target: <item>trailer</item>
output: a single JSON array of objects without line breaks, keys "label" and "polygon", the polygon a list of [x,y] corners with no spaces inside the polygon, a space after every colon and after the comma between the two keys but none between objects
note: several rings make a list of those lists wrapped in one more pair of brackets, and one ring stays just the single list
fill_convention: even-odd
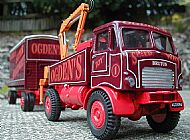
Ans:
[{"label": "trailer", "polygon": [[[59,118],[62,110],[66,108],[70,108],[74,110],[79,109],[83,109],[87,110],[87,119],[88,125],[92,133],[96,138],[104,140],[113,139],[119,130],[121,122],[121,117],[126,117],[131,120],[136,121],[145,116],[150,127],[155,131],[165,133],[172,131],[177,125],[180,117],[180,113],[184,108],[184,102],[178,91],[182,89],[182,81],[181,62],[172,39],[171,35],[168,31],[147,24],[125,21],[114,21],[100,26],[94,29],[92,35],[92,39],[79,44],[80,38],[82,34],[87,13],[89,10],[88,4],[83,3],[62,23],[59,34],[61,58],[59,62],[45,67],[44,78],[40,80],[40,92],[41,102],[44,102],[45,114],[48,120],[56,122]],[[66,41],[66,32],[78,18],[79,22],[77,29],[75,42],[73,46],[76,52],[68,56],[68,47]]]},{"label": "trailer", "polygon": [[[48,35],[32,35],[28,36],[25,36],[10,52],[9,60],[10,64],[10,81],[8,81],[8,85],[11,89],[8,93],[8,100],[9,104],[14,104],[16,103],[16,99],[21,97],[22,95],[21,102],[21,107],[23,111],[32,111],[34,107],[34,105],[39,105],[39,81],[42,77],[43,79],[44,70],[44,66],[50,65],[60,60],[60,50],[58,38],[56,36]],[[25,102],[23,102],[23,98],[25,98]]]}]

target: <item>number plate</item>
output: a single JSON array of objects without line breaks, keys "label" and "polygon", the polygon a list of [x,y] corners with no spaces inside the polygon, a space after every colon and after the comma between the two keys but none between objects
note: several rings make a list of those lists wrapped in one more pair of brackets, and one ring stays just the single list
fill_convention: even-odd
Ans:
[{"label": "number plate", "polygon": [[183,103],[181,102],[173,102],[171,105],[171,107],[175,108],[180,107],[184,106],[183,105]]}]

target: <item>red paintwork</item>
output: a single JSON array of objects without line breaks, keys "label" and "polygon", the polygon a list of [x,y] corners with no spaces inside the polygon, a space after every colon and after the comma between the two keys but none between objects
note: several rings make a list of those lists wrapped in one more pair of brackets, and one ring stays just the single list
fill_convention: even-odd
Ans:
[{"label": "red paintwork", "polygon": [[102,128],[105,122],[105,112],[103,104],[99,101],[95,101],[92,105],[91,112],[91,118],[92,122],[97,129],[100,128]]},{"label": "red paintwork", "polygon": [[51,66],[50,65],[50,69],[49,84],[52,85],[61,84],[80,85],[86,85],[90,83],[90,54],[90,48],[87,48],[83,50],[78,52]]},{"label": "red paintwork", "polygon": [[76,49],[77,52],[89,47],[91,48],[92,46],[92,40],[87,40],[89,41],[86,41],[82,43],[77,46],[77,51]]},{"label": "red paintwork", "polygon": [[60,60],[60,51],[58,40],[53,38],[48,39],[48,38],[31,38],[27,40],[28,47],[26,48],[27,50],[27,59],[39,59],[56,60]]},{"label": "red paintwork", "polygon": [[43,77],[44,66],[50,65],[54,63],[59,60],[60,60],[59,47],[59,43],[58,38],[51,36],[38,35],[34,36],[27,36],[22,40],[10,51],[10,55],[9,59],[10,63],[10,81],[8,82],[8,86],[11,87],[17,87],[28,90],[34,90],[38,89],[39,85],[39,79],[42,79]]},{"label": "red paintwork", "polygon": [[56,87],[55,85],[55,89],[58,91],[61,101],[62,101],[62,105],[65,107],[70,107],[74,109],[75,109],[79,108],[83,106],[84,100],[90,88],[87,86],[71,86],[67,85],[63,86],[61,85],[57,85]]},{"label": "red paintwork", "polygon": [[[106,92],[106,94],[107,92],[110,100],[111,100],[113,111],[114,114],[121,115],[126,115],[133,114],[135,110],[135,107],[132,100],[134,96],[133,94],[121,94],[121,93],[117,91],[112,88],[105,86],[100,86],[94,89],[89,90],[88,94],[87,94],[85,99],[84,102],[83,106],[86,110],[87,109],[87,105],[88,99],[92,92],[98,89],[100,89]],[[122,106],[126,106],[127,103],[128,109],[127,109]]]},{"label": "red paintwork", "polygon": [[[122,21],[114,21],[98,27],[93,31],[92,40],[80,44],[77,49],[77,52],[57,63],[50,66],[50,71],[49,84],[53,86],[58,91],[61,101],[61,106],[75,109],[82,108],[87,109],[88,100],[93,91],[98,90],[102,90],[106,92],[111,102],[114,114],[127,117],[132,120],[137,120],[141,118],[141,116],[153,114],[169,105],[169,109],[172,111],[180,111],[184,109],[184,104],[182,99],[177,90],[181,90],[182,87],[179,84],[179,80],[182,79],[181,68],[181,63],[172,40],[170,33],[162,29],[145,24]],[[149,32],[150,48],[141,49],[128,49],[123,46],[122,35],[120,32],[121,28],[125,28],[145,30]],[[152,32],[154,32],[167,36],[171,42],[173,54],[158,50],[155,46],[155,43],[152,36]],[[113,49],[114,46],[113,41],[109,41],[107,50],[97,51],[97,37],[99,33],[106,31],[107,29],[109,32],[110,39],[116,36],[117,40],[117,47]],[[104,112],[104,108],[101,107],[101,103],[99,101],[95,101],[92,107],[91,114],[91,118],[93,123],[96,128],[101,128],[104,121],[104,113],[101,117],[98,112]],[[160,80],[153,77],[160,74],[164,77],[172,78],[173,82],[171,86],[163,87],[168,84],[163,82],[168,79]],[[143,83],[143,78],[147,75],[152,76],[150,80],[152,80],[150,84]],[[130,86],[130,82],[125,80],[129,78],[134,78],[134,85]],[[173,105],[181,104],[183,106],[171,107],[172,103],[177,103]],[[117,33],[115,36],[113,30]],[[145,77],[144,81],[148,82]],[[167,73],[165,77],[163,73]],[[152,75],[148,75],[152,72]],[[152,84],[152,86],[148,86]]]},{"label": "red paintwork", "polygon": [[165,119],[166,118],[166,114],[154,114],[156,115],[152,115],[152,119],[156,122],[158,123],[162,123]]},{"label": "red paintwork", "polygon": [[48,114],[52,113],[51,112],[51,101],[49,96],[47,96],[45,100],[45,109]]},{"label": "red paintwork", "polygon": [[[174,80],[174,84],[175,82],[174,88],[170,89],[171,88],[165,88],[164,90],[181,90],[181,87],[179,87],[178,82],[180,78],[181,72],[181,63],[174,46],[171,37],[170,33],[162,29],[148,25],[144,24],[124,21],[115,21],[106,24],[94,29],[93,36],[93,44],[96,44],[97,39],[97,35],[101,32],[106,30],[111,30],[114,28],[115,32],[121,32],[116,28],[125,28],[145,30],[149,32],[150,48],[144,49],[140,48],[140,49],[127,49],[122,42],[118,42],[119,48],[113,49],[113,44],[110,42],[108,50],[97,52],[96,49],[96,45],[93,45],[92,60],[92,79],[91,86],[94,87],[98,85],[104,85],[111,86],[116,89],[123,90],[150,91],[163,90],[162,88],[144,88],[142,85],[142,75],[141,75],[143,67],[160,67],[174,70],[175,75]],[[153,41],[151,31],[165,35],[169,37],[173,48],[174,54],[170,54],[156,49],[154,39]],[[130,88],[125,80],[129,76],[135,78],[135,87]],[[165,63],[167,65],[154,65],[152,64]],[[116,34],[117,37],[122,39],[122,35]],[[128,75],[123,74],[128,72]],[[154,60],[157,63],[153,63]],[[106,58],[107,56],[107,60],[105,60]],[[108,67],[106,67],[106,63]]]},{"label": "red paintwork", "polygon": [[167,31],[163,29],[153,26],[147,24],[134,22],[126,21],[114,21],[107,23],[98,27],[93,30],[93,32],[99,32],[100,30],[104,30],[111,26],[115,25],[120,26],[126,26],[131,29],[132,28],[136,29],[139,28],[144,30],[148,30],[160,32],[166,35],[170,36],[171,34]]},{"label": "red paintwork", "polygon": [[[182,79],[181,66],[181,62],[178,56],[174,45],[170,33],[164,30],[149,25],[124,21],[114,21],[98,27],[93,31],[92,40],[82,43],[78,45],[77,52],[56,63],[47,61],[47,58],[51,58],[51,60],[58,60],[59,56],[55,58],[58,54],[59,51],[54,49],[56,45],[49,44],[50,50],[45,50],[43,46],[49,46],[45,43],[48,43],[47,39],[41,41],[34,39],[39,45],[34,45],[31,39],[25,45],[25,42],[20,43],[21,46],[11,52],[10,62],[14,65],[11,65],[11,80],[15,80],[25,78],[24,80],[13,82],[8,86],[18,86],[24,88],[18,91],[19,95],[23,91],[32,91],[36,96],[35,104],[39,104],[39,92],[38,88],[39,78],[42,78],[43,72],[43,67],[46,65],[50,65],[49,74],[49,85],[53,86],[55,90],[59,93],[62,107],[76,109],[82,108],[87,109],[88,100],[91,94],[96,90],[102,90],[107,93],[112,105],[113,113],[116,115],[127,117],[132,120],[137,120],[141,118],[141,116],[154,114],[168,106],[171,111],[180,111],[184,109],[184,104],[182,99],[177,90],[181,90],[182,88],[179,83],[180,79]],[[121,32],[122,28],[138,29],[147,31],[150,45],[149,48],[130,49],[124,46],[122,33]],[[91,115],[92,122],[96,128],[100,128],[103,126],[105,119],[105,112],[101,102],[95,101],[92,106]],[[152,33],[155,32],[167,36],[171,42],[173,53],[169,53],[156,48]],[[109,30],[107,49],[98,51],[97,52],[98,34]],[[49,100],[48,98],[45,103],[47,112],[50,111]],[[116,46],[112,39],[116,36]],[[24,46],[28,44],[30,46],[27,53],[27,47]],[[33,54],[37,51],[40,55]],[[41,61],[37,61],[41,57],[43,57]],[[37,46],[39,47],[38,49],[34,48]],[[51,56],[44,55],[46,53]]]}]

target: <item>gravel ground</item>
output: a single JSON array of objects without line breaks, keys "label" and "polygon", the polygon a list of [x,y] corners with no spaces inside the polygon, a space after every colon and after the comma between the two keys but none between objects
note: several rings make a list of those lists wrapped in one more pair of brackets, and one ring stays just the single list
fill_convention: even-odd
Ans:
[{"label": "gravel ground", "polygon": [[[32,140],[30,139],[37,140],[53,139],[58,140],[59,139],[66,140],[95,140],[90,131],[87,124],[86,117],[86,111],[82,110],[73,111],[69,109],[63,111],[60,118],[58,122],[51,122],[47,120],[43,111],[43,107],[35,107],[34,112],[22,112],[20,108],[19,102],[18,100],[16,105],[8,105],[7,100],[0,100],[0,140]],[[177,127],[171,132],[166,134],[162,134],[156,133],[149,127],[144,117],[139,120],[140,121],[132,122],[125,118],[122,118],[122,122],[121,127],[116,137],[117,140],[141,140],[145,139],[150,140],[177,140],[181,139],[182,140],[186,140],[190,139],[190,123],[189,119],[190,113],[190,91],[185,90],[181,94],[185,102],[185,110],[181,114],[181,118]]]}]

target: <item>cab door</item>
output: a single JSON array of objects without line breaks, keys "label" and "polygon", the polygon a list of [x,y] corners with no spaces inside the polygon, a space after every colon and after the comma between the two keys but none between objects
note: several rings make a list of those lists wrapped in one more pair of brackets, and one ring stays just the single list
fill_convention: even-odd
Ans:
[{"label": "cab door", "polygon": [[110,46],[109,41],[109,30],[104,30],[100,32],[99,31],[96,35],[96,40],[94,49],[93,47],[92,62],[92,75],[96,76],[99,75],[107,75],[109,70],[109,66],[108,62],[109,63],[108,59],[109,53],[110,48],[108,47]]},{"label": "cab door", "polygon": [[[91,82],[91,87],[106,85],[118,88],[120,88],[121,74],[121,59],[120,50],[117,44],[116,39],[115,32],[113,27],[111,27],[106,30],[104,30],[94,34],[95,36],[95,40],[93,48],[92,57],[92,63]],[[118,78],[119,76],[119,80]]]}]

